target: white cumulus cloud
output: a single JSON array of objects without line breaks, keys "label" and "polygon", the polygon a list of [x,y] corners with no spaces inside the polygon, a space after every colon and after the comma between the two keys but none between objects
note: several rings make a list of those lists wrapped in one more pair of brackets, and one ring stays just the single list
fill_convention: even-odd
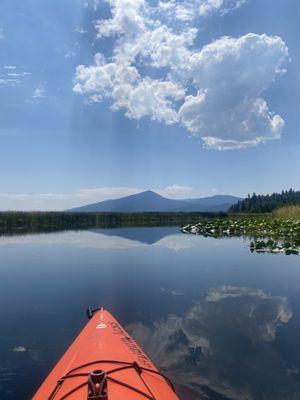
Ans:
[{"label": "white cumulus cloud", "polygon": [[181,21],[188,21],[196,19],[198,17],[206,17],[215,13],[222,15],[226,14],[231,11],[238,8],[247,2],[249,0],[197,0],[199,1],[191,0],[182,0],[180,1],[172,0],[159,1],[159,9],[164,12],[167,12],[169,17],[175,18]]},{"label": "white cumulus cloud", "polygon": [[94,64],[89,66],[78,65],[75,76],[74,91],[87,97],[87,103],[100,102],[106,97],[111,100],[113,110],[123,110],[126,117],[138,120],[145,117],[168,124],[181,124],[188,132],[201,138],[206,148],[221,150],[250,147],[266,141],[280,138],[284,125],[282,117],[270,110],[263,94],[275,80],[277,76],[284,74],[288,55],[288,48],[280,37],[261,34],[249,33],[238,38],[222,37],[200,48],[194,45],[198,32],[194,25],[195,17],[204,17],[213,13],[223,14],[244,4],[245,0],[172,0],[159,2],[156,7],[152,6],[145,0],[106,0],[111,9],[111,18],[95,21],[98,41],[105,37],[111,37],[113,44],[113,51],[110,57],[100,53],[96,53]]},{"label": "white cumulus cloud", "polygon": [[172,184],[174,185],[169,186],[162,190],[157,190],[157,192],[163,196],[169,198],[180,199],[185,199],[189,197],[193,191],[193,188],[192,188],[188,186],[183,186],[176,184]]},{"label": "white cumulus cloud", "polygon": [[279,115],[275,115],[270,111],[266,102],[261,96],[263,91],[269,87],[277,75],[284,72],[282,66],[287,56],[287,50],[285,45],[279,37],[270,37],[266,35],[248,34],[238,39],[224,37],[206,46],[199,52],[192,57],[187,74],[192,79],[198,94],[187,96],[179,111],[180,119],[189,131],[199,134],[203,139],[207,147],[216,148],[228,148],[245,147],[269,140],[279,138],[284,126],[284,121]]}]

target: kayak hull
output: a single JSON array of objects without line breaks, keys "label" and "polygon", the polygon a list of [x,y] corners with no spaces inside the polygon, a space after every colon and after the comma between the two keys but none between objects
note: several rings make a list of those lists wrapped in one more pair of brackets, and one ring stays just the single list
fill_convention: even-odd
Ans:
[{"label": "kayak hull", "polygon": [[33,398],[33,400],[84,400],[88,399],[119,400],[145,400],[146,398],[156,400],[178,400],[171,384],[166,377],[158,373],[157,369],[136,343],[111,314],[103,309],[101,309],[95,313],[82,331],[51,372]]}]

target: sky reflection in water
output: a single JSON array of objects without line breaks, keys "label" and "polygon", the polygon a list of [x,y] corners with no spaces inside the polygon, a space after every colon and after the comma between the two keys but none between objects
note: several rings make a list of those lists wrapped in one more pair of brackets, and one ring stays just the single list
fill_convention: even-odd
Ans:
[{"label": "sky reflection in water", "polygon": [[[0,310],[2,322],[0,326],[0,399],[28,399],[52,366],[86,322],[84,312],[87,305],[105,305],[129,331],[158,366],[169,374],[176,383],[182,399],[256,399],[298,399],[300,395],[300,347],[298,338],[300,330],[299,306],[300,294],[300,258],[281,255],[252,255],[242,239],[220,239],[196,237],[181,234],[178,228],[160,227],[156,228],[126,228],[7,237],[0,238],[1,267],[0,294]],[[19,351],[23,346],[27,351]]]}]

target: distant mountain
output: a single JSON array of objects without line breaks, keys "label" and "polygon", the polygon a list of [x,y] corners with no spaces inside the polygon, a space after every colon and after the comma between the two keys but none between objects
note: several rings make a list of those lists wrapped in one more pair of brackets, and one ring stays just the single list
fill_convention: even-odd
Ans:
[{"label": "distant mountain", "polygon": [[230,207],[242,199],[241,198],[229,195],[215,195],[213,196],[195,199],[190,199],[184,200],[186,205],[181,211],[193,212],[199,211],[199,207],[206,208],[208,209],[204,211],[218,212],[222,211],[226,212]]},{"label": "distant mountain", "polygon": [[230,207],[241,199],[237,197],[228,195],[218,195],[196,199],[176,200],[166,198],[150,190],[140,193],[114,200],[108,200],[68,210],[70,212],[226,212]]}]

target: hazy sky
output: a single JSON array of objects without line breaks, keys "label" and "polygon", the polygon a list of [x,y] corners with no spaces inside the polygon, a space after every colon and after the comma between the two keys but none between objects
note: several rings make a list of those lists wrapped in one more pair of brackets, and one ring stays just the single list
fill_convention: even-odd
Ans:
[{"label": "hazy sky", "polygon": [[136,0],[43,0],[1,0],[0,8],[0,209],[62,209],[134,193],[146,189],[153,189],[169,197],[198,197],[221,193],[243,196],[250,192],[264,193],[299,187],[300,169],[299,123],[300,97],[300,2],[296,0],[173,0],[156,1]]}]

